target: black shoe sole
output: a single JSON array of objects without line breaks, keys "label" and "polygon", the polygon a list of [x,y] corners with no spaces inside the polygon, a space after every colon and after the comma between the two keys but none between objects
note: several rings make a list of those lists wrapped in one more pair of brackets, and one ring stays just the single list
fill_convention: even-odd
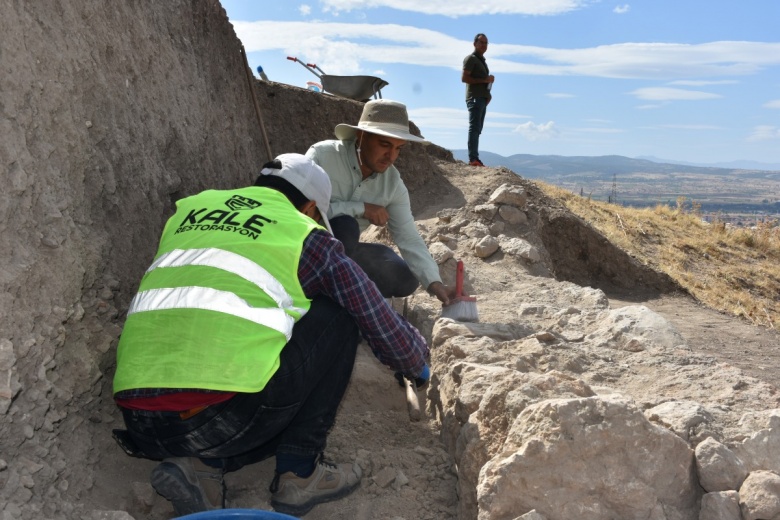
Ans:
[{"label": "black shoe sole", "polygon": [[171,502],[177,516],[180,516],[205,511],[210,509],[200,487],[189,482],[186,476],[178,465],[168,462],[162,462],[152,472],[150,479],[152,485],[156,492]]}]

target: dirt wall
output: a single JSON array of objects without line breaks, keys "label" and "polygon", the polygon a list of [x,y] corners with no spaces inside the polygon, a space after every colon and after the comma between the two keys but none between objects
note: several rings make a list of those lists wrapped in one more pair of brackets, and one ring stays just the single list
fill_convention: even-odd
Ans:
[{"label": "dirt wall", "polygon": [[264,160],[239,44],[219,2],[212,1],[120,2],[112,5],[90,0],[28,2],[5,0],[0,1],[0,155],[4,184],[0,201],[0,307],[3,316],[0,345],[0,502],[7,518],[74,517],[80,495],[93,485],[88,465],[99,455],[90,452],[92,429],[83,426],[110,422],[108,389],[114,345],[125,308],[156,247],[156,238],[175,198],[208,187],[227,187],[246,183],[259,162]]}]

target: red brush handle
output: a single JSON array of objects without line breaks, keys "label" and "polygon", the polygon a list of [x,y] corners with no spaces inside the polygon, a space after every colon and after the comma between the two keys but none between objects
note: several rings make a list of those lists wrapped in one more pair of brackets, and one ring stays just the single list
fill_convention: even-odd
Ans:
[{"label": "red brush handle", "polygon": [[463,262],[459,260],[457,263],[456,272],[456,297],[460,297],[463,296],[464,271]]}]

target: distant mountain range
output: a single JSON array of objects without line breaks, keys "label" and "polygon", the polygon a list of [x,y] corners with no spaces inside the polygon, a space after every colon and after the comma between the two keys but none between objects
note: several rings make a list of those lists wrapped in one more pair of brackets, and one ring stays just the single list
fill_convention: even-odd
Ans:
[{"label": "distant mountain range", "polygon": [[[651,207],[660,203],[674,206],[680,200],[694,201],[704,211],[735,215],[746,214],[780,214],[780,165],[761,164],[741,162],[718,166],[707,166],[653,161],[647,158],[632,158],[621,156],[570,156],[518,154],[507,157],[488,152],[481,152],[480,157],[485,165],[493,167],[504,166],[524,178],[545,182],[597,200],[608,201],[627,206]],[[453,157],[467,162],[467,150],[453,150]]]},{"label": "distant mountain range", "polygon": [[[572,176],[578,177],[583,175],[593,179],[609,180],[615,175],[643,173],[659,173],[668,174],[672,173],[705,174],[709,176],[731,176],[737,173],[744,177],[748,171],[754,172],[757,177],[770,177],[780,179],[780,164],[767,164],[749,161],[739,161],[709,165],[699,165],[681,162],[674,163],[651,157],[631,158],[617,155],[603,156],[568,156],[517,154],[507,157],[489,152],[480,152],[480,157],[484,164],[491,167],[504,166],[525,177],[536,178],[553,182]],[[467,150],[453,150],[453,154],[456,159],[468,162]]]},{"label": "distant mountain range", "polygon": [[658,163],[677,164],[691,166],[710,167],[732,169],[752,170],[775,171],[780,171],[780,163],[763,163],[756,161],[742,160],[726,162],[712,163],[705,164],[703,163],[694,163],[683,161],[678,161],[658,158],[651,156],[641,156],[636,159],[643,159]]}]

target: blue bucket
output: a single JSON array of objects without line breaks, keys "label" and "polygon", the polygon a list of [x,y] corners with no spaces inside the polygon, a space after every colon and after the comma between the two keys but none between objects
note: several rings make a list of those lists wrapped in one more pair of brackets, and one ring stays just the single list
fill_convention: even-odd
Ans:
[{"label": "blue bucket", "polygon": [[206,511],[178,517],[174,520],[300,520],[295,517],[271,511],[247,509],[222,509],[220,510]]}]

